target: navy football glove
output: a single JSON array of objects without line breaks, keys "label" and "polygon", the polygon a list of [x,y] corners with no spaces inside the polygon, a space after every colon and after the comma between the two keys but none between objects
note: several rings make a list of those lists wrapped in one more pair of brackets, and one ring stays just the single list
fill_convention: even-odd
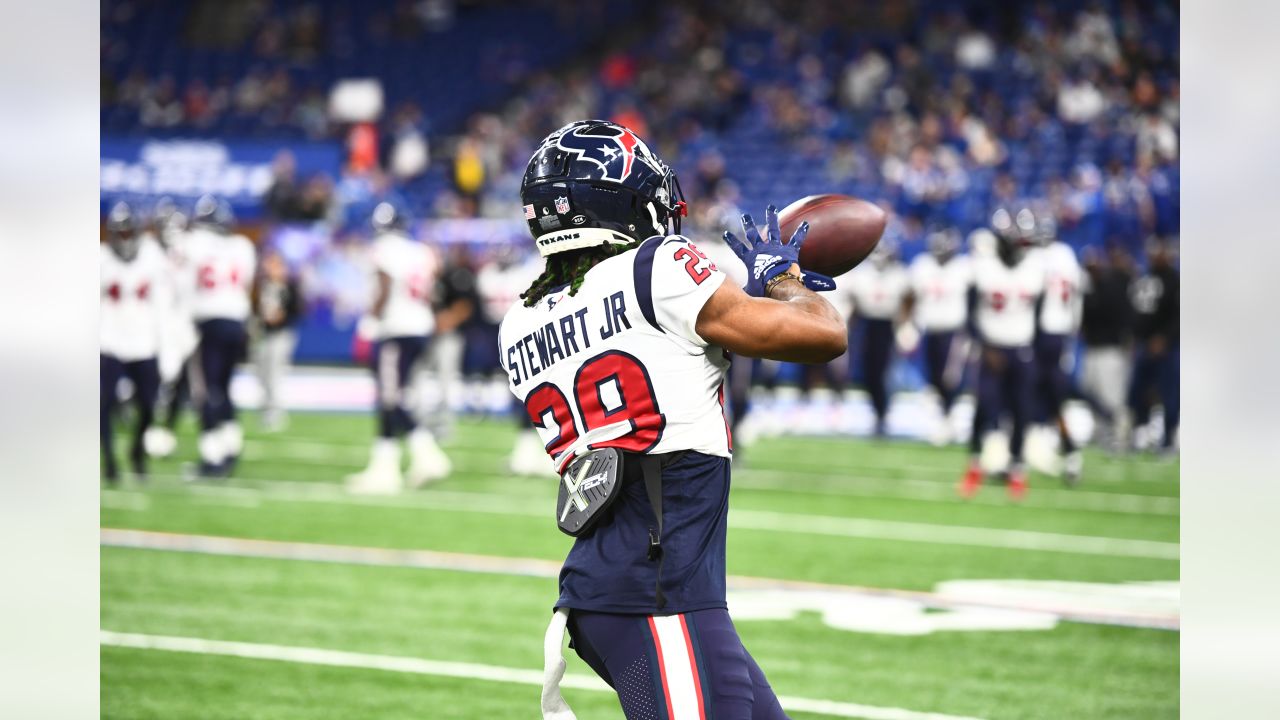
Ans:
[{"label": "navy football glove", "polygon": [[[762,239],[754,222],[749,214],[744,214],[741,219],[746,240],[741,241],[729,231],[724,232],[724,240],[746,266],[749,278],[743,290],[756,297],[765,297],[765,289],[770,281],[787,271],[793,263],[797,263],[800,249],[809,229],[808,222],[802,222],[787,243],[782,243],[776,207],[771,204],[766,210],[767,239]],[[816,273],[802,271],[801,279],[805,286],[814,291],[823,291],[835,289],[835,282],[829,277]]]}]

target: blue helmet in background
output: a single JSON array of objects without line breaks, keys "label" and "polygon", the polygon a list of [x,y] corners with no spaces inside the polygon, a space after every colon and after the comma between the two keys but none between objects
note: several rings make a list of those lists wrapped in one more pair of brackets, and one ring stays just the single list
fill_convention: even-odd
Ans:
[{"label": "blue helmet in background", "polygon": [[603,120],[583,120],[566,125],[545,138],[530,160],[520,187],[525,218],[542,257],[561,252],[609,244],[631,244],[652,236],[679,232],[681,218],[688,214],[675,173],[653,153],[641,139],[626,127]]}]

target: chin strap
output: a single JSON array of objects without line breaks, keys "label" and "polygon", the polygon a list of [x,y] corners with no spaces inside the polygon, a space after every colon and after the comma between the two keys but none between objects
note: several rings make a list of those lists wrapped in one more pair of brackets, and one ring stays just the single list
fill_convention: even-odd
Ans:
[{"label": "chin strap", "polygon": [[568,609],[558,608],[554,613],[544,638],[544,678],[541,697],[541,711],[543,720],[576,720],[576,716],[563,698],[560,688],[560,684],[565,674],[567,664],[562,651],[568,616]]}]

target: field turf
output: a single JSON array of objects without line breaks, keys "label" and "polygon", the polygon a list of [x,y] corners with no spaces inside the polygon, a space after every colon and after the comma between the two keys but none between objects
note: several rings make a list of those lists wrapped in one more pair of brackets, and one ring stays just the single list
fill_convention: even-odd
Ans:
[{"label": "field turf", "polygon": [[[444,445],[456,465],[454,475],[439,485],[393,498],[350,498],[341,491],[342,477],[364,466],[372,423],[366,416],[296,413],[287,432],[263,436],[246,413],[247,447],[235,479],[225,484],[190,484],[179,477],[195,456],[193,430],[185,427],[176,457],[154,463],[149,484],[104,489],[102,496],[102,713],[108,718],[536,718],[543,632],[556,591],[554,572],[571,542],[553,526],[554,479],[511,477],[504,465],[515,431],[507,421],[464,420]],[[1027,502],[1014,506],[994,484],[968,504],[953,496],[964,452],[912,443],[787,437],[763,440],[746,450],[734,472],[728,547],[732,613],[737,592],[767,587],[777,598],[805,597],[814,582],[839,595],[852,585],[863,599],[898,590],[911,597],[938,598],[940,582],[964,580],[1013,580],[1142,585],[1178,581],[1178,464],[1146,458],[1088,455],[1084,485],[1071,491],[1052,478],[1033,475]],[[786,619],[739,619],[739,632],[795,718],[858,717],[886,720],[946,720],[950,718],[1169,718],[1178,716],[1178,631],[1113,622],[1061,620],[1052,629],[950,630],[905,635],[837,629],[812,605]],[[589,669],[566,649],[575,685],[564,692],[582,720],[622,717],[613,694],[598,690]],[[950,611],[927,600],[911,617],[935,621]]]}]

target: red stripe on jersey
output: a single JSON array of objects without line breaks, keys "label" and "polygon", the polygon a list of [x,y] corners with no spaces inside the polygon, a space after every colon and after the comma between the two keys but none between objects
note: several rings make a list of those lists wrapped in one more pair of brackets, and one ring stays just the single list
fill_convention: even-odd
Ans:
[{"label": "red stripe on jersey", "polygon": [[722,413],[722,418],[724,422],[726,432],[727,448],[731,453],[733,450],[733,443],[731,430],[724,399],[724,383],[723,380],[718,389],[718,401],[721,407]]}]

